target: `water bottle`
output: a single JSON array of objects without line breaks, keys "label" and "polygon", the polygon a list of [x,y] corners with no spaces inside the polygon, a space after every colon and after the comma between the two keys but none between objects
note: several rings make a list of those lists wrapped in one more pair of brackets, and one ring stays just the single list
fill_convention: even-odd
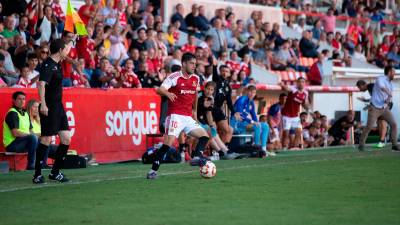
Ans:
[{"label": "water bottle", "polygon": [[183,151],[180,153],[181,157],[181,163],[185,163],[185,151]]},{"label": "water bottle", "polygon": [[328,134],[326,131],[324,134],[324,148],[327,148],[328,146]]}]

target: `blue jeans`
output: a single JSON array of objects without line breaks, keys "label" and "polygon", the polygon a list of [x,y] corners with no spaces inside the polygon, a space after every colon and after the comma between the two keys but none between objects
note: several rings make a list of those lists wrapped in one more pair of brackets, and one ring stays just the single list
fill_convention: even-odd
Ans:
[{"label": "blue jeans", "polygon": [[38,143],[38,139],[36,135],[31,134],[24,137],[19,137],[14,140],[11,144],[6,147],[6,151],[9,152],[23,153],[27,152],[28,154],[28,163],[27,168],[32,169],[34,168],[35,164],[35,154]]},{"label": "blue jeans", "polygon": [[[260,122],[259,124],[251,124],[253,125],[252,129],[254,132],[254,141],[256,145],[260,145],[263,147],[267,147],[267,143],[269,132],[269,128],[268,124],[264,122]],[[242,134],[247,132],[247,126],[251,123],[244,121],[239,121],[235,120],[232,116],[230,123],[234,130],[234,133],[238,134]]]}]

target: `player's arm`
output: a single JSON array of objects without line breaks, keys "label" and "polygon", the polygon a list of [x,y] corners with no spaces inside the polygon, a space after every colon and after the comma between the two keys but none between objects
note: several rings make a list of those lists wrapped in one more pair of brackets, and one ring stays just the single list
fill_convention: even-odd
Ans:
[{"label": "player's arm", "polygon": [[161,85],[160,87],[156,89],[157,94],[159,94],[159,95],[167,97],[171,102],[174,102],[176,100],[177,96],[174,94],[168,91],[168,90],[165,86]]},{"label": "player's arm", "polygon": [[37,87],[38,85],[38,90],[40,102],[41,102],[40,107],[40,111],[43,115],[47,116],[48,114],[48,110],[45,98],[45,88],[46,82],[44,81],[39,81]]},{"label": "player's arm", "polygon": [[303,107],[307,112],[310,111],[311,107],[311,104],[310,103],[308,93],[302,105]]}]

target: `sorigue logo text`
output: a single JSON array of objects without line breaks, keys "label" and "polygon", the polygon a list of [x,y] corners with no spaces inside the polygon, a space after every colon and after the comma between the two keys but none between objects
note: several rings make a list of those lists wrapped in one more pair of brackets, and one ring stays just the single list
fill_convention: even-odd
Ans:
[{"label": "sorigue logo text", "polygon": [[111,111],[107,111],[105,117],[107,127],[106,128],[106,134],[109,136],[124,136],[128,135],[132,136],[132,141],[134,145],[139,145],[142,143],[142,139],[143,135],[152,133],[156,133],[158,129],[158,117],[156,111],[156,103],[150,103],[149,106],[150,111],[137,110],[133,110],[133,106],[132,101],[128,101],[128,111],[117,111],[113,112]]}]

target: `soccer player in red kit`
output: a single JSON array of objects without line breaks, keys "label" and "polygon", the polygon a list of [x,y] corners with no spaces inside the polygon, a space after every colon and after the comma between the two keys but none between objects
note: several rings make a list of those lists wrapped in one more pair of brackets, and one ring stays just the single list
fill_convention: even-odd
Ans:
[{"label": "soccer player in red kit", "polygon": [[207,133],[194,118],[197,118],[197,92],[200,88],[200,80],[198,76],[194,74],[196,66],[196,57],[191,53],[185,53],[182,57],[182,70],[171,74],[164,80],[160,88],[157,89],[157,93],[168,98],[168,109],[165,124],[166,131],[164,137],[164,143],[160,149],[156,153],[156,158],[152,165],[151,169],[147,175],[147,179],[153,179],[157,178],[157,172],[160,166],[162,160],[165,154],[174,143],[176,138],[183,132],[190,136],[194,137],[198,139],[198,143],[195,149],[194,156],[191,164],[203,165],[207,160],[202,153],[208,142],[209,138]]},{"label": "soccer player in red kit", "polygon": [[289,136],[290,130],[295,129],[295,138],[294,142],[293,147],[296,148],[300,147],[301,139],[302,127],[299,114],[301,104],[306,110],[309,108],[308,93],[305,89],[305,79],[301,77],[297,79],[296,87],[281,84],[282,89],[289,92],[287,98],[287,99],[281,112],[282,116],[283,126],[283,144],[284,148],[288,148],[289,144]]}]

